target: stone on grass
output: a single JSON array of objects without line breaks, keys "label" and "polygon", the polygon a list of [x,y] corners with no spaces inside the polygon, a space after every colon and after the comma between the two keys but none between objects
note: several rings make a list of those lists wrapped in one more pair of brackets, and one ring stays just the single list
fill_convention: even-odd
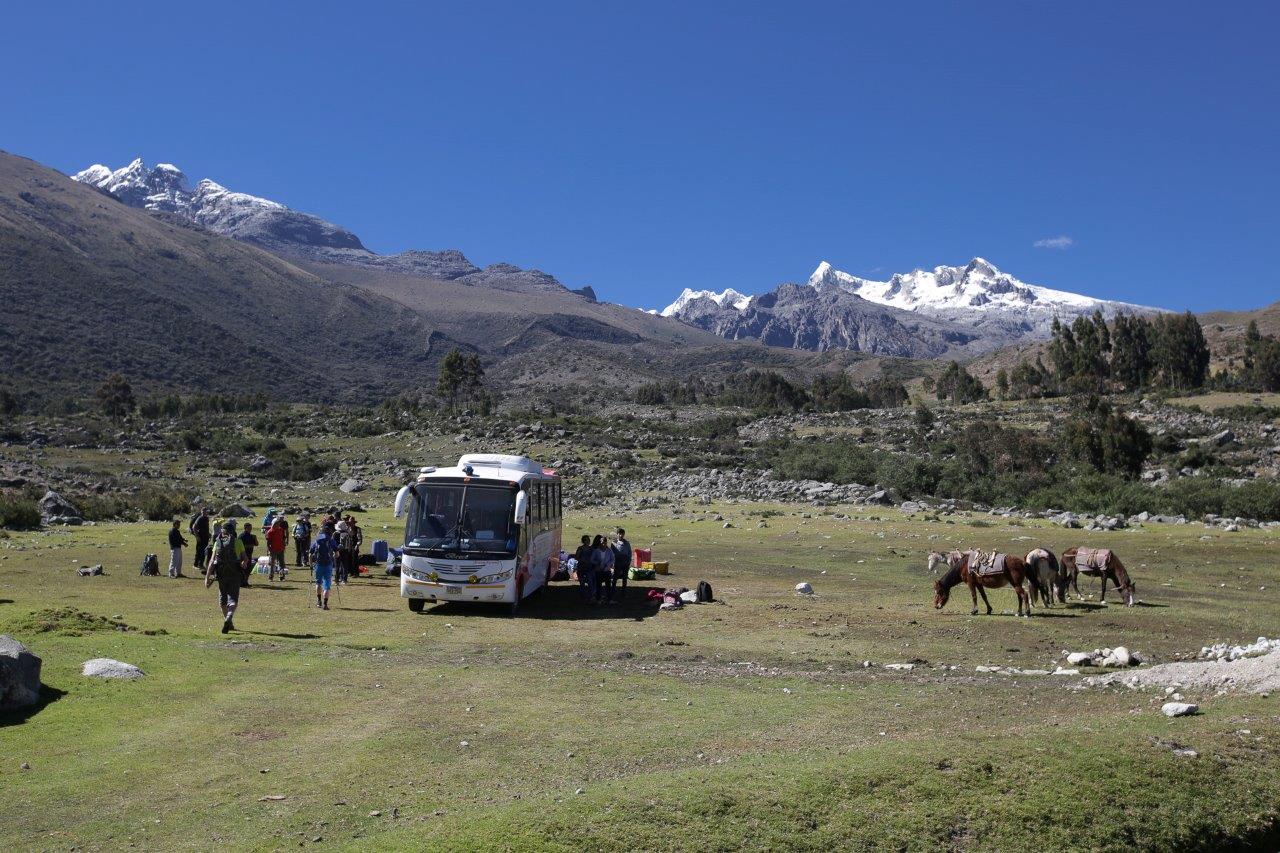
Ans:
[{"label": "stone on grass", "polygon": [[82,516],[80,510],[56,492],[52,490],[48,490],[38,503],[38,507],[42,515],[47,518],[60,517],[66,518],[71,517],[78,518]]},{"label": "stone on grass", "polygon": [[234,503],[222,508],[220,515],[224,518],[246,518],[253,517],[254,513],[242,504]]},{"label": "stone on grass", "polygon": [[1082,652],[1075,652],[1067,655],[1066,662],[1072,666],[1092,666],[1094,662],[1093,654]]},{"label": "stone on grass", "polygon": [[0,635],[0,711],[19,709],[35,704],[39,702],[41,659],[32,653],[22,644],[9,635]]},{"label": "stone on grass", "polygon": [[368,488],[368,484],[363,481],[356,478],[348,478],[339,487],[342,492],[347,493],[356,493],[364,490]]},{"label": "stone on grass", "polygon": [[146,674],[137,666],[113,659],[107,658],[97,658],[85,662],[82,667],[83,676],[112,679],[134,679],[142,677]]},{"label": "stone on grass", "polygon": [[796,594],[809,595],[815,594],[811,585],[807,582],[800,582],[795,587]]},{"label": "stone on grass", "polygon": [[1198,705],[1193,703],[1179,702],[1169,702],[1162,705],[1161,712],[1166,716],[1172,718],[1197,714],[1199,710]]}]

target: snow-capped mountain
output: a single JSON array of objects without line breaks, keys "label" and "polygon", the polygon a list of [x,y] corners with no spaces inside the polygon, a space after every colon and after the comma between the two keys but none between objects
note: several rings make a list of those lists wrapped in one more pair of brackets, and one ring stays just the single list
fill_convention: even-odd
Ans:
[{"label": "snow-capped mountain", "polygon": [[[383,256],[367,249],[355,234],[342,227],[268,199],[232,190],[206,178],[191,188],[183,171],[170,163],[149,168],[138,158],[128,165],[114,170],[98,163],[70,177],[74,180],[97,187],[131,206],[175,215],[221,234],[249,242],[290,259],[384,271],[426,279],[459,281],[469,285],[521,292],[549,292],[566,290],[558,280],[543,272],[500,263],[482,269],[471,263],[459,250],[411,251]],[[573,291],[589,301],[595,301],[594,291],[587,287]]]},{"label": "snow-capped mountain", "polygon": [[814,288],[837,288],[872,302],[978,328],[995,325],[1032,337],[1047,336],[1055,316],[1068,323],[1077,316],[1100,311],[1109,318],[1120,312],[1148,313],[1157,309],[1100,299],[1023,282],[981,258],[974,258],[966,266],[939,266],[930,271],[919,270],[895,274],[887,282],[864,279],[835,269],[827,262],[820,263],[807,282]]},{"label": "snow-capped mountain", "polygon": [[1100,310],[1108,319],[1121,312],[1150,313],[1158,309],[1105,300],[1022,282],[979,257],[962,266],[943,266],[894,275],[884,282],[849,275],[822,261],[804,285],[789,284],[750,298],[730,289],[722,293],[688,290],[660,313],[730,338],[757,337],[768,342],[809,349],[847,348],[896,354],[938,355],[941,351],[982,350],[1022,340],[1048,337],[1055,317],[1065,322]]},{"label": "snow-capped mountain", "polygon": [[676,300],[658,313],[665,317],[677,316],[691,302],[701,299],[707,299],[722,307],[727,306],[740,310],[745,308],[751,297],[743,294],[731,288],[718,292],[707,290],[695,290],[686,287]]}]

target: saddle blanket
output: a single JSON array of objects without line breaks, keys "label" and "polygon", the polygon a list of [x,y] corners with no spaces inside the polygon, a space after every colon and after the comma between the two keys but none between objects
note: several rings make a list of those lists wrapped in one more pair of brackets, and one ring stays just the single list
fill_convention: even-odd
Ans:
[{"label": "saddle blanket", "polygon": [[1005,569],[1005,555],[1000,553],[984,554],[980,552],[972,552],[970,558],[970,570],[977,575],[1003,574]]},{"label": "saddle blanket", "polygon": [[1108,565],[1111,553],[1109,549],[1078,548],[1075,560],[1078,569],[1088,569],[1105,570]]}]

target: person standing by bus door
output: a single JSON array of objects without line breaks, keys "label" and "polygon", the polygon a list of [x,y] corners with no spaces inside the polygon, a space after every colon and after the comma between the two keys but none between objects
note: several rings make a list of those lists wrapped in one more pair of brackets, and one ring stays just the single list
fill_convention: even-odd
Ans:
[{"label": "person standing by bus door", "polygon": [[589,535],[584,534],[581,538],[581,543],[575,552],[576,571],[578,579],[582,601],[586,603],[592,600],[592,589],[594,569],[593,561],[594,553]]}]

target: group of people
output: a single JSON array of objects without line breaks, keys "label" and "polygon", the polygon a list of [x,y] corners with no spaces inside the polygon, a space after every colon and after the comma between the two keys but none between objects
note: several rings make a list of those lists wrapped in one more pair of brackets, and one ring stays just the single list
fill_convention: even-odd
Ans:
[{"label": "group of people", "polygon": [[619,603],[626,592],[628,584],[628,572],[632,565],[633,550],[623,528],[617,528],[612,541],[601,535],[592,536],[585,534],[581,537],[581,543],[570,560],[569,568],[577,577],[583,601],[587,603],[612,604]]},{"label": "group of people", "polygon": [[[217,581],[219,592],[219,606],[223,619],[222,633],[234,630],[233,616],[238,606],[242,588],[249,587],[254,564],[254,552],[261,544],[251,522],[244,523],[242,531],[237,531],[236,522],[228,519],[214,526],[209,508],[205,506],[189,521],[188,532],[196,539],[194,567],[203,572],[206,589]],[[330,592],[334,583],[346,584],[349,576],[357,573],[363,532],[353,516],[340,517],[337,513],[328,514],[320,521],[318,534],[313,537],[314,528],[309,514],[303,513],[293,525],[292,534],[295,546],[295,567],[310,567],[314,579],[317,607],[328,611]],[[284,514],[269,508],[261,526],[269,558],[267,571],[270,580],[287,577],[286,553],[290,529]],[[182,578],[183,549],[190,544],[180,528],[180,521],[175,519],[169,532],[170,561],[168,573],[170,577]]]}]

